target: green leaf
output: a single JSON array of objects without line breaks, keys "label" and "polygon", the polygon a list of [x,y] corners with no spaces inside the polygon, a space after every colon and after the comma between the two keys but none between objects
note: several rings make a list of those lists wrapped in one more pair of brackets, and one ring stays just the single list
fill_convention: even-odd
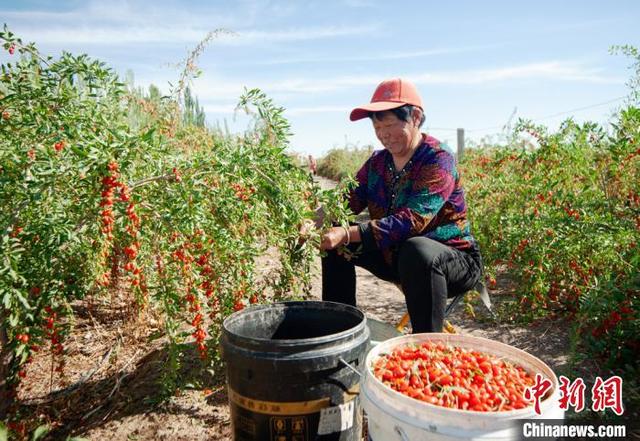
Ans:
[{"label": "green leaf", "polygon": [[[15,353],[16,357],[22,357],[24,353],[24,355],[26,355],[25,352],[26,346],[22,344],[18,345],[16,350]],[[26,359],[26,357],[23,358]]]},{"label": "green leaf", "polygon": [[147,340],[149,342],[151,342],[164,336],[164,332],[162,331],[156,331],[149,336]]},{"label": "green leaf", "polygon": [[32,441],[36,441],[44,437],[50,430],[50,426],[48,425],[42,425],[38,427],[37,427],[33,433],[32,437]]},{"label": "green leaf", "polygon": [[142,136],[142,140],[147,141],[147,142],[151,141],[154,133],[155,133],[156,129],[155,127],[148,131]]},{"label": "green leaf", "polygon": [[24,308],[28,310],[32,308],[31,307],[28,302],[26,298],[24,297],[20,291],[15,291],[16,295],[16,296],[20,302],[24,307]]},{"label": "green leaf", "polygon": [[11,299],[10,292],[9,294],[8,292],[4,294],[3,299],[3,305],[5,309],[9,310],[11,307]]}]

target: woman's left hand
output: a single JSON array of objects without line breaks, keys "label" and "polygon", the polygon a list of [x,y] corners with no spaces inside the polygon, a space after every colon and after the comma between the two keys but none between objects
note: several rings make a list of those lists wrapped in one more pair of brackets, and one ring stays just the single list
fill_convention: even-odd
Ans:
[{"label": "woman's left hand", "polygon": [[345,243],[347,238],[345,229],[341,227],[332,227],[324,233],[322,239],[320,248],[323,250],[331,250]]}]

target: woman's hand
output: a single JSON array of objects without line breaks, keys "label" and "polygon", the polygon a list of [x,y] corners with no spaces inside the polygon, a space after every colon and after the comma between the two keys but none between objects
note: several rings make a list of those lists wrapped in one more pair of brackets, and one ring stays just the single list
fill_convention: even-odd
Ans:
[{"label": "woman's hand", "polygon": [[302,239],[306,240],[309,236],[312,230],[315,226],[314,221],[306,219],[302,224],[299,229],[299,235]]},{"label": "woman's hand", "polygon": [[345,228],[341,227],[332,227],[324,233],[321,242],[320,248],[323,250],[331,250],[347,242],[347,234]]},{"label": "woman's hand", "polygon": [[301,246],[310,238],[312,230],[314,229],[314,222],[311,220],[305,220],[300,227],[298,233],[299,237],[298,238],[298,245]]}]

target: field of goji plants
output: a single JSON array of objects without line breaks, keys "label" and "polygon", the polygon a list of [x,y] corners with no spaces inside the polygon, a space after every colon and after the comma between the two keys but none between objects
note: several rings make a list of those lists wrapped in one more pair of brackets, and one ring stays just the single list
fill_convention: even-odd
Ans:
[{"label": "field of goji plants", "polygon": [[[66,341],[79,320],[78,309],[91,318],[106,305],[118,310],[117,318],[141,335],[153,327],[168,344],[157,396],[175,393],[179,370],[189,349],[195,347],[203,372],[219,363],[217,341],[223,317],[248,305],[270,299],[303,295],[308,285],[308,268],[315,248],[299,242],[299,227],[319,200],[335,198],[340,190],[322,192],[285,152],[289,126],[279,109],[259,90],[246,91],[238,106],[257,115],[251,129],[239,136],[224,135],[188,121],[181,101],[199,49],[187,60],[182,78],[169,98],[128,89],[107,66],[84,55],[63,54],[59,59],[41,55],[33,44],[25,44],[5,27],[0,37],[12,61],[2,65],[0,80],[0,251],[0,421],[6,421],[13,433],[24,436],[53,416],[38,419],[20,407],[20,393],[30,388],[31,375],[50,371],[49,389],[71,383],[65,375]],[[255,260],[269,251],[277,261],[265,276]],[[327,220],[340,218],[340,204]]]},{"label": "field of goji plants", "polygon": [[638,298],[640,255],[638,248],[640,236],[640,111],[633,106],[620,111],[619,119],[611,132],[592,124],[577,125],[568,120],[557,133],[547,133],[545,128],[522,123],[518,130],[530,133],[536,141],[536,148],[530,149],[509,147],[469,150],[462,165],[475,228],[474,233],[482,244],[491,284],[496,265],[506,265],[509,274],[519,280],[520,289],[511,313],[527,320],[555,314],[565,316],[575,323],[576,343],[611,367],[632,369],[636,353],[640,347]]}]

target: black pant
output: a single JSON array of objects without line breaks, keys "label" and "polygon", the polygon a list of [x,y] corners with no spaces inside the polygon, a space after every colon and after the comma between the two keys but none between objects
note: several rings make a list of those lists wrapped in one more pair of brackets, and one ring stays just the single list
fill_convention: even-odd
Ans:
[{"label": "black pant", "polygon": [[383,280],[401,284],[414,333],[427,332],[442,332],[447,297],[453,297],[474,287],[482,273],[482,261],[478,250],[461,251],[425,237],[413,237],[402,243],[394,255],[392,266],[385,262],[380,251],[376,250],[358,255],[349,261],[332,249],[322,261],[322,299],[356,306],[356,288],[355,265],[362,267]]}]

